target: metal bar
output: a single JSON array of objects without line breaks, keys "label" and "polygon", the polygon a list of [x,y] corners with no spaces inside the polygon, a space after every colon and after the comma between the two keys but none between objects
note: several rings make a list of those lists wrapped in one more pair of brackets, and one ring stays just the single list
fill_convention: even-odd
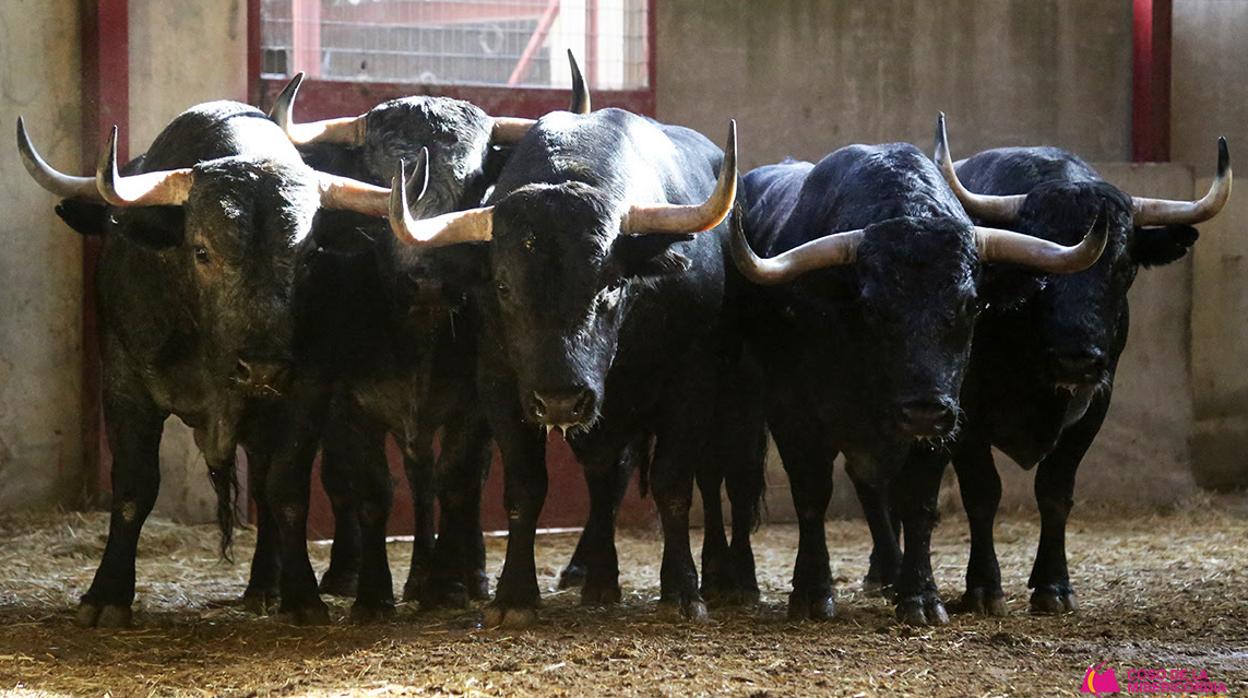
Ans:
[{"label": "metal bar", "polygon": [[292,61],[291,74],[302,70],[310,78],[320,77],[321,72],[321,0],[292,0]]},{"label": "metal bar", "polygon": [[507,82],[510,87],[520,83],[531,62],[533,57],[544,42],[546,36],[559,12],[560,0],[550,0],[536,28]]},{"label": "metal bar", "polygon": [[598,0],[586,0],[586,26],[585,39],[586,43],[585,54],[587,87],[591,90],[597,87],[598,83],[597,77],[598,69],[598,38],[599,30],[598,26],[599,14]]},{"label": "metal bar", "polygon": [[1132,159],[1137,162],[1167,162],[1170,158],[1170,100],[1172,0],[1134,0],[1132,106]]},{"label": "metal bar", "polygon": [[[129,68],[128,31],[128,0],[84,0],[81,5],[82,143],[83,169],[93,169],[99,147],[115,124],[119,130],[119,159],[128,160]],[[81,467],[78,505],[88,507],[96,503],[101,491],[109,485],[108,447],[103,428],[101,358],[98,336],[98,313],[95,296],[95,273],[101,246],[100,237],[83,237],[82,273],[83,279],[81,394],[81,431],[83,458]]]}]

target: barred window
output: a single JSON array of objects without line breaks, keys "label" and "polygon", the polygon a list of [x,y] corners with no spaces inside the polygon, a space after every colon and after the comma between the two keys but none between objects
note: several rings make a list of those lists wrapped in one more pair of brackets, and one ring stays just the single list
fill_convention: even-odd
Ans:
[{"label": "barred window", "polygon": [[649,87],[648,0],[261,0],[261,65],[263,78],[279,79],[303,70],[311,78],[334,81],[474,85],[513,87],[566,87],[570,80],[565,57],[568,48],[576,54],[592,90],[629,90]]}]

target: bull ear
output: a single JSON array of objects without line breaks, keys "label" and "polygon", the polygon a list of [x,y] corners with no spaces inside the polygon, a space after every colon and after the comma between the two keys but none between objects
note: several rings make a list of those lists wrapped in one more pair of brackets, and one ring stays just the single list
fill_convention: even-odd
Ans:
[{"label": "bull ear", "polygon": [[1018,308],[1044,289],[1047,282],[1047,275],[1018,267],[1008,268],[997,265],[989,265],[983,270],[978,289],[978,301],[984,312],[1006,311]]},{"label": "bull ear", "polygon": [[104,234],[107,221],[107,207],[103,204],[72,199],[64,199],[55,208],[56,213],[71,229],[84,236],[100,236]]},{"label": "bull ear", "polygon": [[622,236],[615,242],[615,251],[623,276],[636,279],[655,278],[687,271],[692,265],[691,260],[672,243],[679,242],[682,238],[651,236],[634,237],[630,236]]},{"label": "bull ear", "polygon": [[1145,267],[1161,266],[1182,259],[1198,238],[1199,234],[1195,227],[1184,225],[1168,225],[1161,227],[1136,228],[1131,231],[1129,252],[1133,261]]},{"label": "bull ear", "polygon": [[154,249],[168,249],[181,245],[184,240],[185,216],[181,207],[156,206],[128,209],[112,209],[114,229],[140,245]]}]

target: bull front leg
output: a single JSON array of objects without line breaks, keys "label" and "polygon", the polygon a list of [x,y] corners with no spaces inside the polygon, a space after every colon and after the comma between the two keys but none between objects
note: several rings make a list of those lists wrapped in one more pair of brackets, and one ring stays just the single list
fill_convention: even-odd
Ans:
[{"label": "bull front leg", "polygon": [[638,458],[648,458],[648,454],[642,456],[640,443],[633,443],[617,458],[605,463],[588,461],[583,465],[589,493],[589,515],[571,560],[561,574],[559,588],[581,586],[581,605],[592,606],[615,604],[621,600],[618,557],[615,545],[616,517]]},{"label": "bull front leg", "polygon": [[999,565],[994,543],[994,524],[1001,497],[1001,483],[988,442],[969,432],[961,436],[953,454],[953,462],[970,530],[970,551],[966,575],[966,590],[960,602],[951,610],[994,616],[1003,616],[1006,612]]},{"label": "bull front leg", "polygon": [[361,542],[356,497],[352,494],[351,475],[361,464],[357,461],[365,455],[354,450],[348,430],[348,416],[336,408],[328,423],[322,447],[321,483],[330,501],[334,519],[334,534],[328,569],[322,575],[319,586],[320,593],[352,599],[357,594],[361,554]]},{"label": "bull front leg", "polygon": [[243,595],[243,605],[246,610],[257,615],[263,615],[275,609],[279,600],[280,556],[278,530],[267,492],[267,478],[269,467],[268,454],[254,449],[247,449],[248,478],[252,499],[255,505],[257,540],[252,559],[248,585]]},{"label": "bull front leg", "polygon": [[869,596],[880,596],[890,599],[894,598],[895,588],[900,572],[902,557],[899,526],[895,518],[888,488],[873,466],[867,468],[861,460],[851,460],[847,465],[846,471],[849,476],[862,509],[872,538],[872,550],[870,554],[868,571],[862,582],[863,593]]},{"label": "bull front leg", "polygon": [[308,556],[306,537],[310,482],[312,466],[318,443],[311,434],[292,435],[289,439],[282,439],[280,450],[272,457],[266,485],[266,489],[278,531],[281,572],[279,585],[281,601],[278,611],[296,625],[320,625],[330,623],[328,608],[319,595],[317,581]]},{"label": "bull front leg", "polygon": [[156,500],[160,482],[159,447],[165,416],[141,388],[117,386],[106,380],[103,408],[108,437],[113,456],[111,475],[112,497],[108,537],[104,553],[90,588],[80,599],[76,622],[83,627],[128,627],[132,621],[131,607],[135,594],[135,562],[140,531]]},{"label": "bull front leg", "polygon": [[1069,578],[1065,543],[1066,525],[1072,507],[1076,475],[1081,460],[1099,432],[1109,405],[1109,394],[1104,394],[1096,398],[1081,419],[1063,432],[1055,449],[1041,461],[1037,469],[1034,490],[1041,518],[1041,530],[1037,553],[1028,584],[1033,591],[1030,601],[1030,613],[1041,615],[1068,613],[1078,610],[1077,599]]},{"label": "bull front leg", "polygon": [[930,551],[931,536],[938,519],[938,498],[940,483],[947,458],[942,451],[914,448],[899,475],[888,483],[895,493],[903,529],[904,551],[896,591],[896,615],[901,622],[908,625],[943,625],[948,623],[948,615],[938,591],[931,568]]}]

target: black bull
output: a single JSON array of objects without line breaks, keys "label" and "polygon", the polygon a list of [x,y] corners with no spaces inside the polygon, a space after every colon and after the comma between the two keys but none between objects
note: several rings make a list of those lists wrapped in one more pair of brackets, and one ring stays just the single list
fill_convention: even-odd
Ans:
[{"label": "black bull", "polygon": [[[991,285],[1015,290],[1016,302],[987,308],[978,323],[962,395],[965,418],[957,438],[947,451],[916,450],[910,457],[921,468],[941,468],[952,458],[970,525],[971,546],[961,610],[997,615],[1005,613],[1004,595],[993,543],[993,523],[1002,492],[991,449],[994,445],[1024,468],[1036,467],[1035,495],[1041,517],[1039,545],[1028,585],[1032,590],[1030,611],[1042,614],[1069,612],[1078,608],[1065,555],[1065,525],[1072,506],[1075,477],[1080,462],[1099,431],[1109,406],[1118,360],[1126,345],[1129,321],[1128,292],[1140,268],[1167,264],[1183,257],[1198,235],[1192,226],[1217,214],[1230,195],[1231,174],[1226,140],[1220,140],[1217,175],[1207,196],[1196,202],[1136,198],[1111,185],[1077,156],[1057,148],[1004,148],[979,153],[954,167],[941,121],[936,158],[966,208],[977,220],[1062,244],[1072,243],[1099,216],[1109,227],[1105,254],[1089,269],[1072,275],[1039,275],[1017,267],[992,265],[985,273]],[[890,535],[874,536],[873,573],[887,583],[896,572],[881,563],[896,544]]]},{"label": "black bull", "polygon": [[[723,387],[738,368],[733,317],[728,308],[722,239],[717,230],[728,211],[735,186],[735,144],[728,159],[705,138],[687,129],[667,126],[618,110],[608,109],[585,115],[555,113],[542,118],[515,147],[485,207],[423,220],[412,218],[398,197],[391,215],[395,233],[412,246],[427,247],[484,241],[488,281],[477,286],[473,298],[482,316],[478,391],[505,464],[505,495],[509,518],[508,554],[486,624],[521,625],[532,622],[539,595],[533,556],[535,525],[546,492],[545,431],[561,428],[586,471],[592,497],[610,500],[616,496],[621,459],[653,438],[652,489],[665,529],[661,609],[696,619],[706,615],[688,542],[688,515],[693,475],[717,438],[716,410],[743,399]],[[586,560],[585,602],[619,600],[618,569],[612,537],[612,516],[594,531],[598,538]],[[761,468],[761,422],[730,430],[741,446],[724,450]],[[752,517],[753,501],[741,506]]]},{"label": "black bull", "polygon": [[[246,449],[262,525],[255,558],[281,557],[282,608],[298,616],[326,617],[307,560],[303,525],[308,493],[293,473],[310,464],[324,401],[315,348],[324,345],[300,330],[318,327],[301,319],[319,313],[313,296],[296,292],[296,282],[317,255],[310,232],[321,208],[384,213],[388,190],[311,170],[267,116],[238,102],[213,102],[188,109],[166,127],[145,154],[117,173],[116,132],[94,178],[66,176],[50,168],[34,151],[19,120],[18,143],[29,171],[44,187],[65,198],[57,212],[81,233],[105,235],[96,284],[103,363],[103,409],[112,454],[112,506],[108,543],[91,587],[82,598],[78,619],[83,625],[124,625],[130,622],[135,580],[134,564],[139,532],[154,503],[159,483],[158,450],[164,419],[172,413],[193,428],[218,490],[218,514],[226,547],[233,518],[233,460],[237,444]],[[252,585],[277,586],[278,580],[258,578],[253,570]]]},{"label": "black bull", "polygon": [[[926,449],[937,448],[957,432],[958,399],[979,305],[1004,302],[981,283],[981,263],[995,259],[1069,272],[1093,263],[1105,242],[1103,228],[1073,247],[1031,244],[1006,231],[975,227],[933,164],[910,144],[845,147],[816,164],[792,162],[755,169],[744,178],[745,218],[733,238],[734,261],[747,278],[762,285],[752,295],[747,323],[749,342],[765,367],[767,419],[790,479],[801,534],[788,613],[795,618],[827,619],[836,612],[823,521],[831,493],[833,458],[843,452],[849,473],[861,493],[880,491],[900,475],[906,483],[896,488],[906,542],[904,559],[882,562],[900,568],[897,614],[905,623],[945,623],[946,615],[931,575],[929,546],[941,469],[903,466],[907,452],[917,440]],[[873,535],[891,538],[887,518],[867,507]]]}]

